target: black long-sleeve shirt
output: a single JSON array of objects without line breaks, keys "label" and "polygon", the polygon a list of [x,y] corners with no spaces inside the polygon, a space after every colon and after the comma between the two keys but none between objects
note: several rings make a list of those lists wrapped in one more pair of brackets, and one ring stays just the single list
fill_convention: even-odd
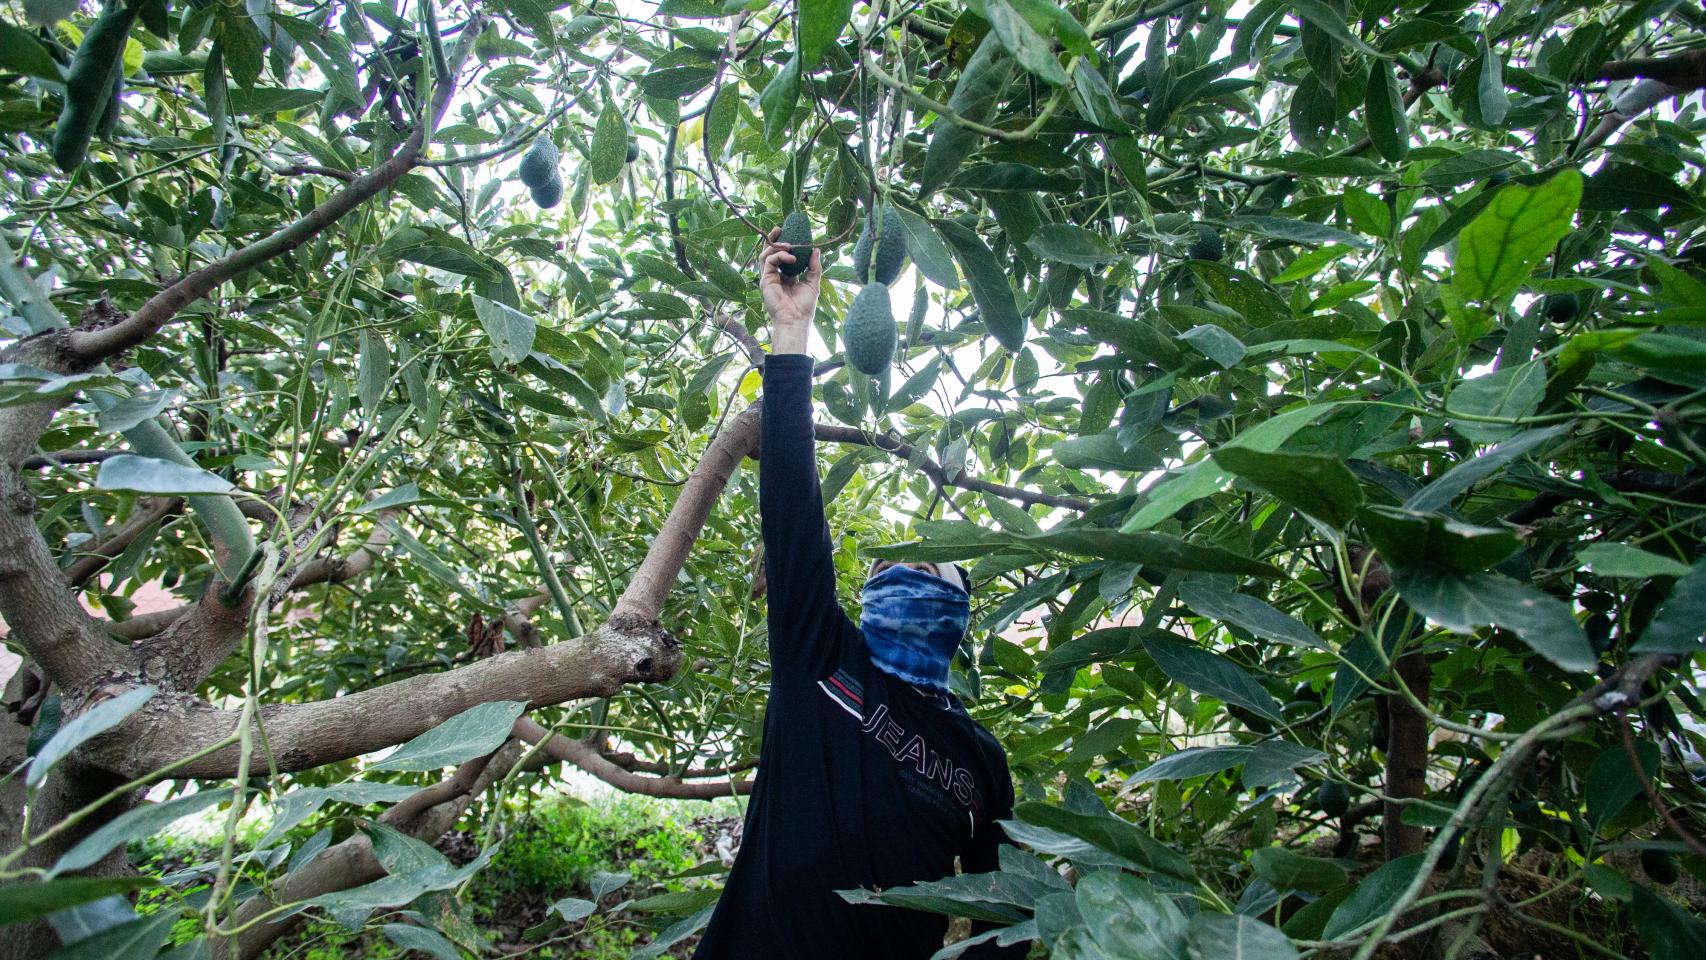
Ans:
[{"label": "black long-sleeve shirt", "polygon": [[[696,960],[814,958],[857,960],[924,960],[941,948],[947,921],[940,916],[898,907],[849,904],[834,891],[855,888],[888,888],[952,875],[956,855],[967,873],[995,870],[1003,835],[996,821],[1010,817],[1014,791],[1000,744],[955,702],[944,705],[872,666],[860,631],[837,605],[832,547],[816,468],[811,410],[812,362],[806,355],[772,355],[765,361],[759,501],[766,558],[769,645],[772,673],[758,772],[745,819],[743,841],[724,892],[695,955]],[[966,958],[1023,957],[1025,944],[999,949],[986,943],[966,951]]]}]

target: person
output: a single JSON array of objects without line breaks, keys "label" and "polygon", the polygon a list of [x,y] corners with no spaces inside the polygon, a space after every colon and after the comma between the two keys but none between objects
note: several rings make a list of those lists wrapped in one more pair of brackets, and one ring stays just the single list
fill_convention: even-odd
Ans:
[{"label": "person", "polygon": [[[999,869],[998,848],[1006,840],[997,821],[1011,817],[1013,789],[1005,754],[995,738],[970,717],[948,686],[949,665],[969,622],[969,585],[961,568],[948,564],[876,562],[863,586],[861,626],[855,626],[837,603],[833,551],[817,474],[811,395],[814,366],[807,347],[822,278],[821,255],[814,249],[806,272],[790,280],[777,269],[794,257],[773,231],[761,261],[760,287],[770,322],[771,352],[764,363],[760,463],[760,512],[765,555],[771,678],[757,777],[745,817],[742,846],[694,957],[700,960],[810,958],[924,960],[942,948],[948,922],[943,916],[896,906],[848,903],[837,890],[884,889],[952,876],[956,858],[967,874]],[[972,946],[962,956],[979,960],[1024,957],[1026,944],[998,947],[991,941]]]}]

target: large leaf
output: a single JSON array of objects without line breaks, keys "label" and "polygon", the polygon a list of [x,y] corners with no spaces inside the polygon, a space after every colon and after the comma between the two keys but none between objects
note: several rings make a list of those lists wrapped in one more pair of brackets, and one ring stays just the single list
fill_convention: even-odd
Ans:
[{"label": "large leaf", "polygon": [[1242,766],[1250,757],[1253,748],[1241,745],[1185,748],[1166,755],[1134,774],[1127,782],[1132,785],[1158,781],[1186,779]]},{"label": "large leaf", "polygon": [[1583,190],[1582,176],[1573,169],[1564,169],[1540,186],[1529,187],[1513,184],[1501,189],[1484,211],[1459,234],[1452,283],[1464,299],[1498,308],[1523,285],[1535,266],[1569,230]]},{"label": "large leaf", "polygon": [[1186,580],[1179,588],[1180,599],[1201,615],[1243,628],[1258,638],[1298,646],[1326,650],[1328,646],[1307,624],[1282,612],[1259,598],[1245,594],[1227,591],[1221,586],[1198,580]]},{"label": "large leaf", "polygon": [[1250,916],[1203,911],[1191,918],[1186,939],[1191,960],[1296,960],[1299,954],[1287,936],[1273,927]]},{"label": "large leaf", "polygon": [[168,939],[178,918],[176,909],[168,908],[105,930],[60,948],[46,955],[45,960],[149,960],[155,956]]},{"label": "large leaf", "polygon": [[159,691],[153,685],[142,685],[101,702],[81,713],[62,726],[32,758],[26,777],[26,784],[32,788],[39,786],[54,765],[90,739],[112,729],[141,707]]},{"label": "large leaf", "polygon": [[108,490],[124,490],[153,494],[224,494],[234,489],[231,482],[205,470],[167,460],[130,454],[121,454],[103,461],[96,478],[96,487]]},{"label": "large leaf", "polygon": [[1235,662],[1217,653],[1176,641],[1158,638],[1145,639],[1144,647],[1160,668],[1172,679],[1195,691],[1250,710],[1277,722],[1282,718],[1279,705],[1254,677]]},{"label": "large leaf", "polygon": [[1087,269],[1094,269],[1116,258],[1116,253],[1097,234],[1076,225],[1060,223],[1052,223],[1039,226],[1024,243],[1028,248],[1042,258]]},{"label": "large leaf", "polygon": [[1457,432],[1475,442],[1495,442],[1512,438],[1521,429],[1518,424],[1498,421],[1530,417],[1535,413],[1545,393],[1546,377],[1544,365],[1539,361],[1530,361],[1520,365],[1500,368],[1483,376],[1461,382],[1452,390],[1445,407]]},{"label": "large leaf", "polygon": [[1007,274],[983,240],[971,229],[953,220],[938,220],[935,224],[958,260],[986,328],[1002,346],[1014,352],[1023,346],[1026,336],[1026,322],[1019,312]]},{"label": "large leaf", "polygon": [[1092,873],[1079,881],[1075,899],[1092,937],[1110,957],[1140,957],[1146,960],[1185,960],[1186,918],[1174,903],[1141,879],[1122,872],[1105,870]]},{"label": "large leaf", "polygon": [[1359,881],[1354,891],[1333,913],[1326,926],[1322,936],[1327,939],[1338,938],[1385,914],[1393,907],[1420,870],[1424,854],[1413,854],[1389,861]]},{"label": "large leaf", "polygon": [[1698,652],[1706,642],[1706,558],[1696,562],[1687,574],[1678,580],[1638,640],[1631,648],[1633,652],[1691,654]]},{"label": "large leaf", "polygon": [[826,49],[837,39],[848,22],[852,7],[852,0],[800,0],[798,7],[798,48],[801,66],[806,71],[813,70],[820,62]]},{"label": "large leaf", "polygon": [[1071,528],[1039,535],[1015,538],[1016,543],[1074,554],[1152,565],[1167,569],[1240,574],[1267,577],[1279,576],[1279,572],[1269,565],[1218,547],[1194,543],[1162,534],[1146,533],[1122,533],[1111,529]]},{"label": "large leaf", "polygon": [[476,314],[492,343],[494,350],[508,363],[519,363],[532,352],[536,334],[537,324],[531,316],[504,303],[474,295],[473,299]]},{"label": "large leaf", "polygon": [[1015,806],[1015,815],[1026,822],[1080,838],[1102,850],[1128,861],[1144,871],[1161,874],[1186,882],[1196,882],[1196,873],[1188,860],[1137,825],[1105,811],[1079,812],[1049,803],[1025,802]]},{"label": "large leaf", "polygon": [[514,722],[526,709],[525,701],[493,701],[480,704],[453,716],[403,745],[383,759],[369,766],[369,770],[427,771],[439,769],[492,753],[507,739]]},{"label": "large leaf", "polygon": [[596,124],[589,149],[587,171],[595,183],[603,184],[613,181],[619,177],[624,169],[629,136],[628,126],[620,105],[609,101],[604,107]]},{"label": "large leaf", "polygon": [[1515,459],[1557,438],[1566,432],[1565,427],[1547,427],[1525,431],[1494,447],[1458,464],[1408,499],[1404,505],[1406,509],[1422,514],[1446,509],[1456,498],[1470,489],[1473,485],[1496,475]]},{"label": "large leaf", "polygon": [[158,882],[152,878],[137,876],[113,877],[63,877],[48,881],[17,880],[0,883],[0,926],[38,919],[72,907],[136,889],[153,886]]},{"label": "large leaf", "polygon": [[50,878],[59,874],[81,870],[93,865],[114,849],[134,840],[152,836],[179,819],[199,812],[217,803],[232,799],[232,794],[227,790],[212,788],[159,803],[143,803],[102,825],[62,855],[48,872]]},{"label": "large leaf", "polygon": [[1331,860],[1307,856],[1285,847],[1258,848],[1251,855],[1251,863],[1255,873],[1280,890],[1301,890],[1317,893],[1324,893],[1343,885],[1347,880],[1346,868]]},{"label": "large leaf", "polygon": [[1336,530],[1342,530],[1353,520],[1364,498],[1358,481],[1339,457],[1318,454],[1265,452],[1244,447],[1223,447],[1212,455],[1220,466],[1269,493],[1308,516]]},{"label": "large leaf", "polygon": [[1486,626],[1497,626],[1512,631],[1535,651],[1563,670],[1586,671],[1598,662],[1592,646],[1567,604],[1525,583],[1492,573],[1460,573],[1433,567],[1394,566],[1393,581],[1401,596],[1419,613],[1449,630],[1466,634]]}]

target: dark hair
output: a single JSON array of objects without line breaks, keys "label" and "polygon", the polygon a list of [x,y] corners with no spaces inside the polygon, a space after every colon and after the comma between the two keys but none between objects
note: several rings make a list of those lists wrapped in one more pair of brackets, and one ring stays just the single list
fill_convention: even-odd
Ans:
[{"label": "dark hair", "polygon": [[958,563],[949,564],[958,572],[962,585],[970,598],[973,592],[972,583],[968,570],[962,565]]}]

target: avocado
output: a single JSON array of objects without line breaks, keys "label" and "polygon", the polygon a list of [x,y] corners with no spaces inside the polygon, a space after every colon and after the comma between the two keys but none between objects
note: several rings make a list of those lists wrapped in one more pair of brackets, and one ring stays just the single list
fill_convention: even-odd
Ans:
[{"label": "avocado", "polygon": [[563,198],[564,186],[561,179],[553,168],[551,177],[539,185],[530,188],[530,193],[535,203],[542,209],[549,209],[559,204]]},{"label": "avocado", "polygon": [[1680,871],[1675,859],[1670,852],[1660,849],[1648,848],[1641,851],[1640,860],[1642,869],[1649,879],[1662,885],[1674,884],[1680,877]]},{"label": "avocado", "polygon": [[792,263],[782,263],[777,266],[779,271],[783,276],[796,277],[807,271],[812,255],[812,229],[810,219],[802,211],[795,211],[784,217],[777,240],[790,246],[795,259]]},{"label": "avocado", "polygon": [[627,144],[625,162],[631,163],[638,159],[640,153],[636,140],[630,139]]},{"label": "avocado", "polygon": [[846,358],[851,366],[866,375],[875,376],[886,372],[892,363],[897,337],[897,325],[890,302],[888,288],[883,283],[870,283],[861,288],[848,310],[842,332]]},{"label": "avocado", "polygon": [[1548,294],[1542,301],[1542,315],[1547,322],[1561,325],[1571,323],[1578,317],[1581,305],[1579,297],[1574,293]]},{"label": "avocado", "polygon": [[1334,780],[1323,780],[1318,791],[1318,801],[1321,810],[1330,816],[1337,817],[1342,816],[1349,810],[1350,798],[1348,788],[1344,783]]},{"label": "avocado", "polygon": [[1210,225],[1198,223],[1196,227],[1198,235],[1197,239],[1191,243],[1187,250],[1188,259],[1198,260],[1219,261],[1225,256],[1225,242],[1219,233]]},{"label": "avocado", "polygon": [[887,285],[896,281],[905,265],[907,254],[905,233],[898,211],[892,205],[884,204],[875,211],[868,213],[853,255],[853,270],[861,283],[875,282]]},{"label": "avocado", "polygon": [[536,140],[521,159],[519,170],[520,179],[527,186],[535,190],[545,186],[552,179],[558,179],[557,194],[561,195],[561,183],[558,174],[559,152],[549,138],[542,136]]}]

